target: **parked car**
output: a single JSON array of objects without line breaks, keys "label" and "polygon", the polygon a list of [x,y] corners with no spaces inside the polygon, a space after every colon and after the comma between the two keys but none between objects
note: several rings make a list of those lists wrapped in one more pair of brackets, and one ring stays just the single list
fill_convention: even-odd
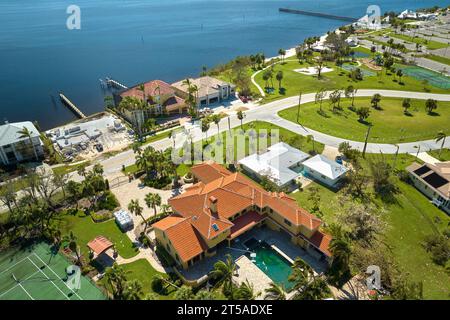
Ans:
[{"label": "parked car", "polygon": [[98,152],[103,152],[104,148],[103,148],[102,144],[99,143],[95,145],[95,149],[96,148]]}]

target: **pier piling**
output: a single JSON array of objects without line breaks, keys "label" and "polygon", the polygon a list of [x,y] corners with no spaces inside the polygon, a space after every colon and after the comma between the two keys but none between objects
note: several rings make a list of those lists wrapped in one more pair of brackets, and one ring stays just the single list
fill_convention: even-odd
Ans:
[{"label": "pier piling", "polygon": [[62,93],[59,94],[59,95],[62,102],[74,113],[81,119],[86,118],[86,115],[78,108]]}]

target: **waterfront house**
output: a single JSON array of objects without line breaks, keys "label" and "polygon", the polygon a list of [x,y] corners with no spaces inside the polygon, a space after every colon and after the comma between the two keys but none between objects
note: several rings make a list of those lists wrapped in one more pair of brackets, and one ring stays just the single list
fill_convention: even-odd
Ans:
[{"label": "waterfront house", "polygon": [[344,166],[324,156],[319,154],[303,162],[304,171],[307,176],[316,180],[330,187],[336,187],[340,181],[344,178],[348,169]]},{"label": "waterfront house", "polygon": [[301,175],[301,163],[310,157],[308,154],[292,147],[284,142],[280,142],[268,148],[267,152],[261,154],[255,153],[239,161],[239,163],[244,170],[251,176],[259,180],[264,177],[266,177],[280,188],[291,190],[296,187],[295,180]]},{"label": "waterfront house", "polygon": [[187,188],[184,193],[174,197],[167,201],[173,210],[173,214],[153,224],[157,243],[164,248],[183,269],[188,269],[204,258],[214,256],[219,248],[224,246],[229,247],[242,235],[251,230],[263,226],[287,234],[293,243],[300,246],[317,259],[330,262],[332,257],[329,248],[331,236],[320,230],[321,220],[297,205],[296,201],[283,193],[267,192],[248,178],[239,173],[232,173],[219,165],[211,162],[193,166],[191,172],[199,182]]},{"label": "waterfront house", "polygon": [[[41,159],[44,155],[43,144],[39,132],[32,122],[26,121],[28,122],[6,123],[0,126],[0,163],[3,165],[13,165],[17,163],[29,161],[36,161],[36,156]],[[23,137],[20,131],[24,130],[25,127],[30,133],[31,137],[31,142],[29,137]]]},{"label": "waterfront house", "polygon": [[[150,117],[163,114],[180,114],[186,111],[186,105],[184,99],[176,94],[175,90],[166,82],[159,80],[154,80],[125,90],[114,96],[115,103],[123,117],[136,127],[140,128]],[[127,97],[136,98],[144,102],[143,104],[126,106],[120,104],[121,101]]]},{"label": "waterfront house", "polygon": [[450,215],[450,163],[446,163],[437,163],[433,165],[428,163],[421,165],[415,162],[406,169],[408,172],[415,187],[433,201],[431,202],[443,210]]},{"label": "waterfront house", "polygon": [[[235,93],[236,85],[208,76],[198,78],[194,79],[189,79],[192,86],[196,86],[198,90],[196,93],[197,99],[197,107],[207,107],[212,104],[217,103],[231,99],[234,97]],[[176,90],[177,94],[187,100],[189,93],[189,88],[184,79],[183,80],[172,84],[172,87]]]}]

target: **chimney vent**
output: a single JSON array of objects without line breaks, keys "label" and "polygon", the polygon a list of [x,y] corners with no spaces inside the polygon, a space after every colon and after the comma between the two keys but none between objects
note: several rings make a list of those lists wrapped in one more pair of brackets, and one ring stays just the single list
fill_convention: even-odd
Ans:
[{"label": "chimney vent", "polygon": [[218,214],[217,205],[218,199],[216,197],[212,196],[209,198],[210,204],[210,210],[212,214],[216,215]]}]

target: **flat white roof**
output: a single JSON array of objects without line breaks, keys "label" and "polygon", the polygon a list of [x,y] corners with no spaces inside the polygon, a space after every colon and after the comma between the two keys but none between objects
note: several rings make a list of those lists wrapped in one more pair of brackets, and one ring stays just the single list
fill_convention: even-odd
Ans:
[{"label": "flat white roof", "polygon": [[26,127],[31,133],[32,138],[38,137],[40,136],[39,132],[32,122],[28,121],[24,122],[8,123],[0,125],[0,146],[8,145],[13,144],[20,141],[28,140],[28,137],[20,138],[21,134],[18,133]]},{"label": "flat white roof", "polygon": [[292,170],[290,168],[309,158],[309,155],[282,142],[280,142],[268,148],[268,152],[261,154],[253,154],[239,161],[239,163],[256,173],[262,176],[267,176],[268,178],[279,186],[281,186],[298,177],[299,173]]},{"label": "flat white roof", "polygon": [[303,162],[304,166],[317,172],[333,180],[337,179],[348,171],[348,169],[342,165],[341,165],[334,161],[329,159],[322,155],[317,155]]}]

